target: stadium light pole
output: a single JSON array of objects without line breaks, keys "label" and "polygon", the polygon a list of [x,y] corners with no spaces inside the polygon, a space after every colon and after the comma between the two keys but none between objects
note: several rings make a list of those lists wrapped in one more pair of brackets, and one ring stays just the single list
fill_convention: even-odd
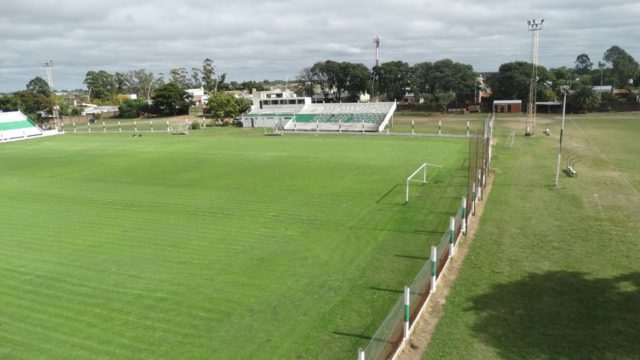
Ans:
[{"label": "stadium light pole", "polygon": [[559,141],[559,148],[557,161],[557,165],[555,181],[555,186],[558,187],[559,185],[559,180],[560,168],[562,152],[562,146],[564,127],[566,111],[566,104],[567,94],[569,90],[569,86],[562,86],[562,90],[564,94],[563,105],[562,115],[561,126]]},{"label": "stadium light pole", "polygon": [[537,73],[538,69],[539,49],[539,33],[543,28],[544,19],[538,22],[535,19],[527,21],[528,29],[532,34],[531,54],[532,72],[530,83],[529,99],[528,106],[525,135],[529,136],[533,135],[536,121],[536,99],[538,75]]}]

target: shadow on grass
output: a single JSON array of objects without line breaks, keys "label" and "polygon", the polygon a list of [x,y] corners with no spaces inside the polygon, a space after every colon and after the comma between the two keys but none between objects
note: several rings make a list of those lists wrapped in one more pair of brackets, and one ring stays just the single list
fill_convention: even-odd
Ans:
[{"label": "shadow on grass", "polygon": [[[396,184],[376,201],[376,204],[397,205],[404,205],[405,203],[406,202],[402,201],[401,202],[396,199],[387,199],[388,197],[402,185],[400,184]],[[397,194],[395,197],[398,198]]]},{"label": "shadow on grass", "polygon": [[396,257],[411,259],[419,260],[424,261],[428,260],[428,257],[424,257],[408,255],[396,254],[393,255]]},{"label": "shadow on grass", "polygon": [[371,290],[386,292],[399,294],[403,294],[405,292],[401,289],[394,289],[384,288],[372,286],[368,288]]},{"label": "shadow on grass", "polygon": [[529,275],[525,278],[514,282],[496,285],[491,292],[473,298],[473,311],[479,313],[481,318],[473,327],[475,334],[488,344],[496,348],[503,359],[526,359],[535,358],[558,359],[628,359],[640,357],[640,271],[613,278],[587,278],[584,273],[559,271]]},{"label": "shadow on grass", "polygon": [[346,332],[333,331],[333,334],[343,336],[356,338],[368,340],[371,340],[371,338],[372,337],[359,334],[345,333]]}]

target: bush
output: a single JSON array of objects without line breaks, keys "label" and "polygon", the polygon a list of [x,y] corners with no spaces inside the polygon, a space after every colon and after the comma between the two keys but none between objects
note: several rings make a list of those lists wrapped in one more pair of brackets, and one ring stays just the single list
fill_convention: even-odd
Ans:
[{"label": "bush", "polygon": [[201,126],[200,122],[196,121],[195,121],[191,123],[191,129],[193,130],[197,130],[201,128]]}]

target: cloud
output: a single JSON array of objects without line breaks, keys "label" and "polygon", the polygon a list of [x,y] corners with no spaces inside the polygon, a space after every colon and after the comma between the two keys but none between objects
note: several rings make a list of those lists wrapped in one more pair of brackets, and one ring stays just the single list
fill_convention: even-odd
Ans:
[{"label": "cloud", "polygon": [[227,72],[229,80],[293,79],[303,68],[327,59],[356,62],[371,66],[374,61],[373,37],[378,33],[382,36],[381,56],[383,61],[402,60],[411,63],[448,58],[473,65],[477,71],[494,71],[504,62],[529,59],[530,37],[526,27],[527,18],[545,18],[545,28],[540,35],[540,61],[547,67],[572,66],[578,53],[588,53],[595,63],[610,46],[619,45],[636,58],[640,58],[640,47],[636,39],[640,29],[638,1],[544,0],[534,3],[525,3],[513,0],[480,2],[467,0],[453,2],[441,0],[349,1],[327,0],[323,2],[307,0],[254,1],[246,0],[226,1],[108,1],[25,1],[3,0],[0,6],[0,91],[21,90],[32,77],[45,75],[39,63],[48,59],[54,59],[54,80],[56,89],[81,88],[84,75],[90,70],[125,71],[142,68],[158,73],[178,67],[199,67],[206,56],[214,59],[219,72]]}]

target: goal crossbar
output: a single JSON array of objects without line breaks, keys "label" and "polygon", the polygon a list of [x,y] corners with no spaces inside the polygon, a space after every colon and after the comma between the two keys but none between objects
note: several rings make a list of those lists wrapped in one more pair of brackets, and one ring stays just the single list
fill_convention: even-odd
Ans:
[{"label": "goal crossbar", "polygon": [[[425,162],[417,169],[413,173],[407,177],[406,181],[405,202],[406,204],[409,200],[409,195],[410,183],[413,182],[427,183],[426,177],[427,177],[427,166],[438,167],[443,167],[440,165],[427,163]],[[417,177],[422,170],[422,179],[415,179],[416,175]]]}]

